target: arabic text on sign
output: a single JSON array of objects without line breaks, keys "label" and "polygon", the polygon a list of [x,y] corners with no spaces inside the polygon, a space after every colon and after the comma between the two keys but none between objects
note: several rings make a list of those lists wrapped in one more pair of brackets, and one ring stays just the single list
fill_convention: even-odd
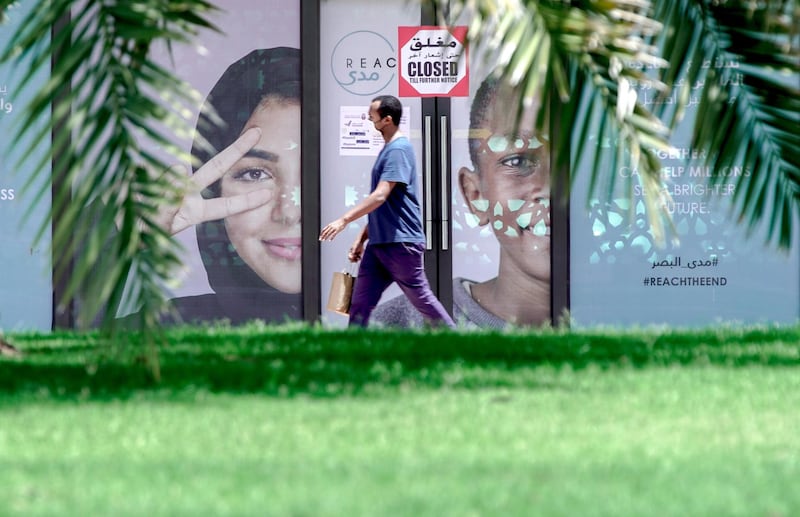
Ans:
[{"label": "arabic text on sign", "polygon": [[698,267],[715,267],[719,265],[719,260],[717,256],[712,256],[706,260],[692,260],[683,265],[681,257],[677,256],[670,260],[666,259],[659,261],[654,261],[651,266],[651,269],[658,267],[681,268],[694,269]]},{"label": "arabic text on sign", "polygon": [[414,51],[418,51],[424,48],[433,48],[448,47],[455,48],[458,44],[454,41],[450,41],[449,43],[445,43],[442,38],[438,38],[436,42],[431,43],[430,38],[427,38],[427,43],[423,43],[416,37],[411,39],[416,42],[411,44],[410,49]]}]

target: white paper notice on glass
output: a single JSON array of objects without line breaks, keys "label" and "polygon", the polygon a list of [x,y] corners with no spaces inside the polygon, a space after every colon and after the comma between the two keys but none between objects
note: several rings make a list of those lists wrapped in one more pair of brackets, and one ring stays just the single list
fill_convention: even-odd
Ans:
[{"label": "white paper notice on glass", "polygon": [[[339,155],[344,156],[377,156],[385,143],[382,136],[374,127],[368,116],[366,106],[340,106],[340,134]],[[399,130],[406,135],[410,135],[409,115],[410,107],[404,107]]]}]

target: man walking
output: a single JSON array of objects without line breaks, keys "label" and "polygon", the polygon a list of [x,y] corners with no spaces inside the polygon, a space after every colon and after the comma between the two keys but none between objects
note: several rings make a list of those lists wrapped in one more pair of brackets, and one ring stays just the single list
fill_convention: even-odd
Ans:
[{"label": "man walking", "polygon": [[377,97],[370,103],[369,114],[370,120],[383,137],[385,144],[378,156],[371,174],[371,192],[369,196],[338,219],[325,226],[318,237],[321,241],[334,239],[351,222],[368,214],[368,223],[357,237],[349,251],[348,258],[352,263],[361,260],[350,309],[349,325],[367,327],[370,316],[382,294],[392,282],[396,282],[412,304],[430,324],[455,327],[454,322],[431,290],[424,271],[423,260],[425,245],[418,191],[416,161],[412,144],[399,130],[403,104],[395,97],[386,95]]}]

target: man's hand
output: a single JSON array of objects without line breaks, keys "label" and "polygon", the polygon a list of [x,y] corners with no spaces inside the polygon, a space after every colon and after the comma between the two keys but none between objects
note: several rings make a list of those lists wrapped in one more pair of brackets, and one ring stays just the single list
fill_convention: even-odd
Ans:
[{"label": "man's hand", "polygon": [[355,241],[351,247],[348,252],[348,260],[351,262],[358,262],[361,258],[363,254],[364,246],[364,241],[359,238]]},{"label": "man's hand", "polygon": [[348,223],[343,218],[339,218],[325,226],[322,230],[319,236],[319,240],[322,241],[328,240],[329,241],[333,240],[335,237],[345,229]]},{"label": "man's hand", "polygon": [[262,188],[246,194],[208,199],[204,199],[201,194],[202,190],[219,179],[260,140],[261,132],[259,128],[251,128],[243,133],[236,141],[202,166],[191,178],[187,178],[180,204],[176,206],[162,206],[155,220],[167,231],[173,235],[191,226],[207,221],[220,219],[262,206],[272,200],[272,192]]}]

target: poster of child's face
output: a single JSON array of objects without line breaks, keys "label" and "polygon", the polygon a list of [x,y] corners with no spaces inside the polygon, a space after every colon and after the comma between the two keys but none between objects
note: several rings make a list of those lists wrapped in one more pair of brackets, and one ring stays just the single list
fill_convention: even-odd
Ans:
[{"label": "poster of child's face", "polygon": [[453,133],[453,163],[460,165],[453,177],[452,188],[454,249],[453,254],[454,289],[457,306],[460,292],[464,291],[479,307],[464,302],[464,318],[481,326],[498,326],[502,324],[539,325],[550,322],[551,248],[550,239],[550,143],[547,131],[536,127],[541,99],[536,98],[520,113],[521,98],[517,89],[494,78],[489,70],[474,65],[471,70],[471,97],[452,99]]},{"label": "poster of child's face", "polygon": [[[535,130],[538,105],[534,103],[518,117],[519,100],[512,87],[486,87],[486,81],[473,99],[473,120],[471,124],[469,140],[471,166],[463,166],[459,172],[459,186],[463,200],[479,226],[488,225],[502,252],[521,274],[550,280],[550,163],[549,140],[545,132]],[[485,102],[485,109],[474,109],[475,102]]]}]

